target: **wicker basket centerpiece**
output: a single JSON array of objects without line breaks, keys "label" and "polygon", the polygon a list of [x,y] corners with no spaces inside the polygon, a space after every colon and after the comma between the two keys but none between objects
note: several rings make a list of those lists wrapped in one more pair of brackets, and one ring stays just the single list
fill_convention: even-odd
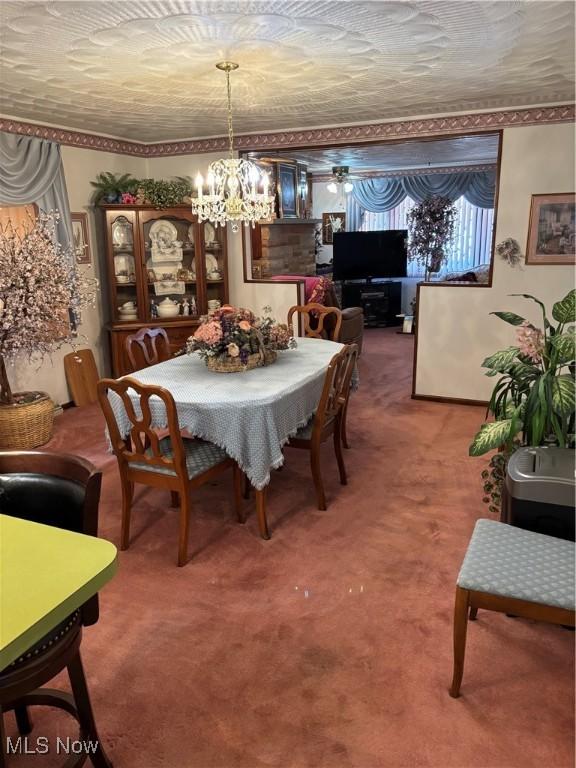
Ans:
[{"label": "wicker basket centerpiece", "polygon": [[[268,314],[258,318],[249,309],[225,306],[202,318],[200,325],[192,337],[187,341],[187,353],[198,352],[210,370],[221,373],[236,373],[272,364],[277,358],[277,351],[293,348],[296,344],[287,326],[278,323]],[[265,312],[269,312],[269,308],[265,308]]]}]

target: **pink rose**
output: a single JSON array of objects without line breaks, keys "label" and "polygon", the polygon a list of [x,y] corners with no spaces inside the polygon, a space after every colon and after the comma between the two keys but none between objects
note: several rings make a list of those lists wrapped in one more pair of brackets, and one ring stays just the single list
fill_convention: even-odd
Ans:
[{"label": "pink rose", "polygon": [[250,323],[246,320],[241,320],[238,325],[241,330],[248,332],[250,331],[251,327]]},{"label": "pink rose", "polygon": [[240,352],[239,347],[234,343],[230,343],[227,347],[228,355],[231,357],[238,357]]}]

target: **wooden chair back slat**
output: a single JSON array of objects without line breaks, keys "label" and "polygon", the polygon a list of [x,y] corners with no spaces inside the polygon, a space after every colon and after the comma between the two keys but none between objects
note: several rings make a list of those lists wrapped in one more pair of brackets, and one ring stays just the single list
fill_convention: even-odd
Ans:
[{"label": "wooden chair back slat", "polygon": [[[173,470],[180,478],[187,479],[185,451],[173,397],[169,391],[159,386],[145,385],[130,377],[126,377],[120,380],[104,379],[98,382],[98,398],[105,417],[113,450],[122,467],[135,462],[147,465],[152,469]],[[153,416],[150,402],[152,398],[161,399],[166,415],[166,425],[171,442],[172,456],[168,457],[161,452],[159,431],[165,429],[164,425],[156,427],[152,425]],[[120,434],[108,393],[113,392],[121,401],[131,425],[128,437],[124,437]],[[135,392],[138,398],[139,415],[127,390]]]},{"label": "wooden chair back slat", "polygon": [[93,353],[91,349],[82,349],[68,354],[64,358],[64,367],[67,380],[70,391],[74,404],[80,407],[96,402],[97,398],[97,384],[99,376]]},{"label": "wooden chair back slat", "polygon": [[133,371],[139,370],[169,359],[170,357],[170,348],[168,336],[166,332],[163,328],[141,328],[138,332],[127,337],[125,342],[126,352]]},{"label": "wooden chair back slat", "polygon": [[[319,304],[312,303],[304,305],[296,305],[290,308],[288,315],[288,326],[293,330],[293,317],[295,313],[298,313],[302,319],[304,335],[311,338],[320,338],[335,341],[339,341],[342,318],[342,312],[336,307],[329,307]],[[326,322],[331,323],[330,327]]]}]

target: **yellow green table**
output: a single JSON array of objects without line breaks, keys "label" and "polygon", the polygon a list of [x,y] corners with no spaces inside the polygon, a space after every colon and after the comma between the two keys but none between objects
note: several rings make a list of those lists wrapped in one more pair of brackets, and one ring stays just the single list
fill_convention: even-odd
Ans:
[{"label": "yellow green table", "polygon": [[0,514],[0,670],[4,669],[97,592],[113,577],[117,566],[117,551],[114,545],[105,540]]}]

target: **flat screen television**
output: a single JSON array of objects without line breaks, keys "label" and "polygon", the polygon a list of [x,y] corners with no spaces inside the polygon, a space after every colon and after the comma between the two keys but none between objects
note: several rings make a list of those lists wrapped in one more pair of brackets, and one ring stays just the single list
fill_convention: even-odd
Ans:
[{"label": "flat screen television", "polygon": [[347,280],[364,280],[399,277],[406,277],[407,257],[407,230],[382,230],[365,232],[342,232],[333,234],[333,279],[342,281]]}]

